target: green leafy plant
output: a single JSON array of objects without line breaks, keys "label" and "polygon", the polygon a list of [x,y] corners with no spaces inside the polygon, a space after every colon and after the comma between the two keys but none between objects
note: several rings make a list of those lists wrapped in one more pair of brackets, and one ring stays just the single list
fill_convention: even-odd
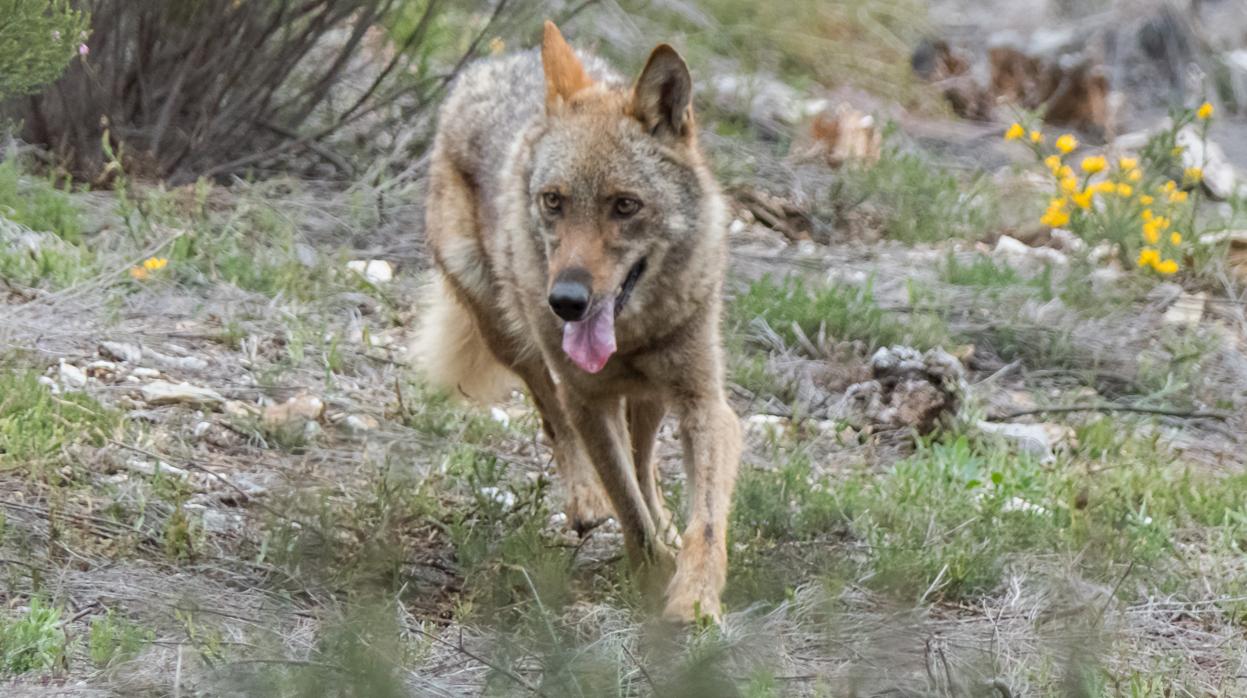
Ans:
[{"label": "green leafy plant", "polygon": [[58,609],[48,606],[37,598],[32,598],[24,616],[13,619],[0,618],[0,672],[15,674],[46,670],[54,668],[64,655],[66,647],[66,637],[60,622],[60,613]]},{"label": "green leafy plant", "polygon": [[57,79],[77,54],[87,54],[86,40],[89,23],[87,15],[73,6],[68,0],[8,0],[0,14],[4,15],[0,22],[0,99],[32,93],[40,87]]}]

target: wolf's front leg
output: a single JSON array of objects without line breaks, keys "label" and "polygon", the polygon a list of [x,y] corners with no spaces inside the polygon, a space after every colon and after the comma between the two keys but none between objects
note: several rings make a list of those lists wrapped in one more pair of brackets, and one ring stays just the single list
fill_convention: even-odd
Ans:
[{"label": "wolf's front leg", "polygon": [[677,569],[668,589],[664,618],[678,622],[688,622],[700,615],[718,618],[720,614],[720,594],[726,581],[727,555],[726,541],[728,516],[741,453],[741,440],[739,422],[720,391],[713,395],[694,400],[679,406],[685,465],[688,483],[688,524],[682,538],[682,548],[677,559]]},{"label": "wolf's front leg", "polygon": [[668,547],[660,540],[634,469],[623,401],[619,398],[583,401],[564,392],[561,396],[565,412],[581,439],[615,511],[616,518],[623,532],[626,551],[632,568],[637,573],[645,592],[658,592],[670,577],[674,564],[674,556]]}]

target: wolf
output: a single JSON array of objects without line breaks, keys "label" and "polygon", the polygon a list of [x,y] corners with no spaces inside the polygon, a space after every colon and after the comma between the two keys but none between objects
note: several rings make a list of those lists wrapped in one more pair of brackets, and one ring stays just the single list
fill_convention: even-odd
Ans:
[{"label": "wolf", "polygon": [[[608,515],[619,521],[630,566],[650,594],[665,590],[664,617],[677,622],[718,617],[727,564],[727,521],[741,450],[739,421],[726,400],[720,323],[727,252],[726,204],[699,148],[691,100],[692,80],[685,61],[669,44],[654,48],[638,78],[629,84],[598,57],[573,50],[553,23],[546,21],[541,49],[482,60],[464,70],[444,102],[430,155],[425,234],[434,262],[434,277],[415,351],[431,383],[484,403],[522,383],[539,411],[565,491],[567,521],[580,533]],[[654,447],[659,425],[669,412],[678,420],[687,480],[687,527],[678,535],[659,489]]]}]

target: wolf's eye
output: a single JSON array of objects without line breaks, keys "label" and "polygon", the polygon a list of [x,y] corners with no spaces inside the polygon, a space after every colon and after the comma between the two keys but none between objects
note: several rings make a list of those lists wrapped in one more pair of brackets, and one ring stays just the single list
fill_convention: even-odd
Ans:
[{"label": "wolf's eye", "polygon": [[543,207],[547,212],[556,213],[560,211],[562,204],[562,196],[556,192],[545,192],[541,194],[541,202]]},{"label": "wolf's eye", "polygon": [[616,217],[625,218],[632,216],[640,210],[641,206],[641,202],[636,199],[628,197],[620,197],[615,200],[613,208],[613,213]]}]

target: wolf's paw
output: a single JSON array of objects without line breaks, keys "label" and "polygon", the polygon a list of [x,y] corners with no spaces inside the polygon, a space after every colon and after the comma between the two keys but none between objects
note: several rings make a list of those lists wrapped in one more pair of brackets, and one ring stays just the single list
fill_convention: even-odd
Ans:
[{"label": "wolf's paw", "polygon": [[595,482],[572,482],[567,484],[564,512],[567,518],[568,527],[582,537],[589,531],[598,526],[613,515],[613,510],[600,485]]},{"label": "wolf's paw", "polygon": [[725,551],[721,553],[716,546],[707,544],[695,537],[691,539],[685,536],[686,547],[679,554],[676,571],[666,591],[667,602],[663,614],[663,620],[676,623],[690,623],[708,619],[718,623],[721,615],[720,593],[725,581]]}]

